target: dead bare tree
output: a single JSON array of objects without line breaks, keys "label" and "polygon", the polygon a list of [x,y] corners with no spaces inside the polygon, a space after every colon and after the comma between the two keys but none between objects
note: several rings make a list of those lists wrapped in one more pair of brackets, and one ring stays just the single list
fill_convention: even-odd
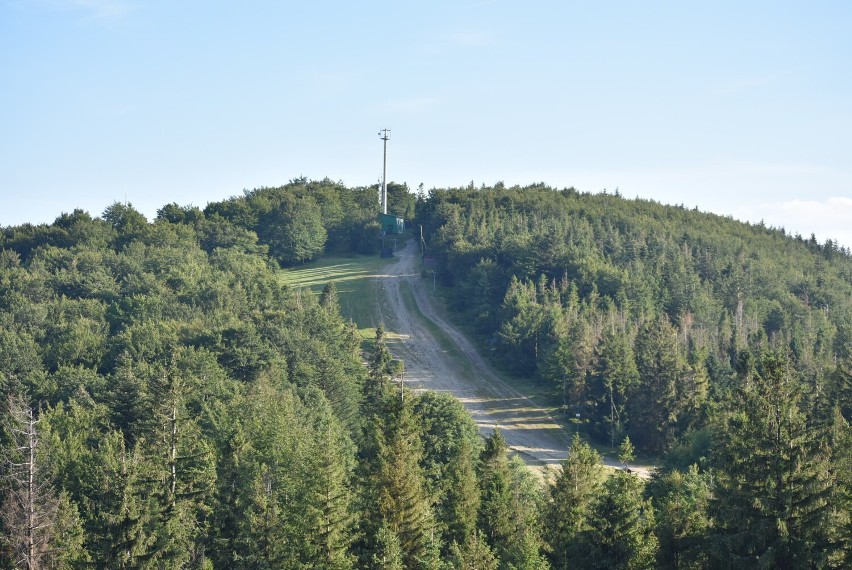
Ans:
[{"label": "dead bare tree", "polygon": [[8,493],[2,507],[2,518],[5,532],[3,538],[13,557],[17,567],[29,570],[38,570],[49,566],[50,541],[58,507],[58,501],[49,483],[41,474],[36,452],[38,445],[37,420],[33,409],[21,396],[9,396],[8,402],[9,410],[7,430],[12,440],[6,462],[5,471]]}]

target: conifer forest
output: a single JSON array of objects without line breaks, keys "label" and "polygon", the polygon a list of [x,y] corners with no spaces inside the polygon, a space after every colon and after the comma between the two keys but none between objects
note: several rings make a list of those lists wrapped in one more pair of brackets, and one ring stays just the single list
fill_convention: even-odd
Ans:
[{"label": "conifer forest", "polygon": [[[395,381],[398,367],[382,325],[367,343],[341,312],[334,283],[318,294],[284,284],[280,272],[329,255],[379,255],[376,188],[299,178],[282,187],[256,189],[203,208],[165,204],[151,221],[128,203],[114,203],[98,214],[75,210],[49,224],[0,227],[0,569],[520,569],[852,568],[852,255],[845,247],[758,224],[610,193],[586,194],[570,188],[486,186],[412,191],[405,185],[389,184],[389,210],[403,218],[434,259],[434,279],[448,311],[507,378],[528,379],[576,421],[567,460],[541,477],[510,450],[499,429],[482,434],[460,400],[447,393],[408,390]],[[628,463],[637,456],[653,467],[649,478],[603,465],[604,449]]]}]

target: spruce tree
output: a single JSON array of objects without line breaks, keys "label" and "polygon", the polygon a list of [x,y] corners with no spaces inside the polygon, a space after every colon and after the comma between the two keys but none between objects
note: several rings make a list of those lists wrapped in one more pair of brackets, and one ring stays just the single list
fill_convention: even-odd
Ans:
[{"label": "spruce tree", "polygon": [[508,448],[500,429],[495,429],[491,436],[486,439],[485,447],[481,455],[480,482],[482,496],[479,514],[479,525],[490,545],[500,559],[505,559],[510,546],[509,542],[512,535],[511,507],[512,503],[511,475],[507,453]]},{"label": "spruce tree", "polygon": [[577,567],[583,557],[581,550],[584,534],[589,532],[591,523],[592,509],[604,479],[600,455],[575,433],[567,458],[563,461],[555,482],[550,491],[550,497],[544,511],[543,520],[544,537],[548,545],[549,557],[555,570],[566,570]]},{"label": "spruce tree", "polygon": [[319,303],[322,308],[329,313],[336,315],[339,314],[340,307],[339,306],[339,297],[337,288],[334,282],[328,282],[324,287],[319,298]]},{"label": "spruce tree", "polygon": [[822,407],[825,415],[830,415],[829,445],[831,450],[831,461],[834,483],[831,499],[830,522],[829,530],[837,550],[836,556],[842,566],[852,566],[852,359],[847,355],[839,360],[830,378],[829,387],[825,395]]},{"label": "spruce tree", "polygon": [[159,502],[160,522],[157,534],[159,557],[174,565],[184,565],[192,561],[198,563],[204,558],[204,539],[210,532],[205,523],[211,509],[211,500],[216,478],[214,451],[202,433],[193,413],[186,405],[190,397],[191,384],[174,363],[164,371],[151,388],[159,397],[154,416],[157,427],[154,437],[144,443],[157,476],[154,493]]},{"label": "spruce tree", "polygon": [[92,486],[101,491],[90,497],[86,509],[90,517],[86,525],[86,538],[91,553],[99,568],[131,569],[144,567],[157,559],[159,552],[158,543],[159,511],[152,484],[157,480],[156,471],[142,452],[143,440],[138,441],[135,447],[127,450],[122,433],[114,430],[101,439],[95,459],[97,466],[93,471],[98,478]]},{"label": "spruce tree", "polygon": [[832,508],[830,512],[830,530],[834,543],[837,548],[836,559],[841,567],[852,567],[852,426],[841,413],[836,411],[832,445],[833,453],[833,465],[836,476],[836,482],[832,496]]},{"label": "spruce tree", "polygon": [[643,484],[637,477],[624,471],[617,471],[606,480],[603,486],[603,492],[596,501],[590,521],[590,527],[585,546],[585,560],[581,567],[605,570],[630,569],[647,569],[654,568],[657,551],[657,540],[654,534],[654,511],[649,501],[643,499]]},{"label": "spruce tree", "polygon": [[[279,388],[263,377],[238,411],[238,424],[231,446],[236,456],[232,459],[238,468],[231,474],[235,491],[231,500],[238,511],[232,522],[236,536],[232,548],[234,554],[223,552],[224,565],[272,567],[318,567],[347,568],[350,563],[347,553],[351,538],[347,482],[352,450],[322,393],[316,389],[308,389],[303,395],[304,403],[293,390]],[[340,465],[325,469],[335,463]]]},{"label": "spruce tree", "polygon": [[363,402],[366,414],[377,413],[381,407],[381,400],[384,394],[384,390],[392,378],[392,364],[393,358],[386,345],[384,325],[380,323],[376,330],[374,343],[369,359],[369,375],[363,386],[364,397]]},{"label": "spruce tree", "polygon": [[426,493],[421,469],[419,464],[421,453],[419,438],[407,407],[402,411],[395,425],[390,428],[386,441],[382,443],[379,453],[379,469],[375,481],[378,512],[389,530],[398,538],[406,568],[426,568],[433,553],[433,543],[435,539],[434,516],[429,498]]},{"label": "spruce tree", "polygon": [[312,432],[314,436],[309,444],[312,449],[305,457],[306,495],[308,510],[306,519],[310,526],[305,533],[305,539],[311,543],[302,559],[307,566],[340,570],[353,567],[353,560],[349,551],[354,536],[354,519],[351,482],[354,465],[354,446],[324,400],[323,396],[318,390],[309,391],[303,395],[306,407],[313,412]]},{"label": "spruce tree", "polygon": [[610,331],[605,333],[596,349],[596,363],[590,379],[589,391],[592,409],[591,414],[594,429],[597,435],[606,440],[614,447],[616,441],[622,437],[628,424],[627,401],[628,394],[632,391],[639,378],[632,348],[622,332]]},{"label": "spruce tree", "polygon": [[471,457],[470,443],[466,440],[462,440],[458,454],[453,457],[447,471],[447,489],[442,501],[439,515],[446,528],[444,535],[444,544],[449,545],[455,542],[462,545],[466,545],[476,531],[477,516],[481,499],[479,485],[476,476],[475,467]]},{"label": "spruce tree", "polygon": [[463,544],[452,542],[450,550],[449,565],[454,570],[497,570],[499,566],[499,562],[492,551],[489,547],[481,531],[477,531],[471,534]]},{"label": "spruce tree", "polygon": [[540,553],[542,545],[539,533],[539,512],[542,500],[539,484],[520,459],[508,457],[508,448],[500,430],[495,428],[494,433],[488,438],[481,456],[480,475],[482,497],[479,515],[479,527],[488,541],[502,568],[520,568],[533,569],[544,568],[546,564]]},{"label": "spruce tree", "polygon": [[458,399],[446,393],[422,392],[413,401],[413,412],[420,430],[423,452],[421,462],[423,468],[427,489],[434,502],[437,525],[443,537],[443,550],[445,555],[453,541],[464,544],[475,528],[480,499],[475,470],[481,447],[481,437],[472,418]]},{"label": "spruce tree", "polygon": [[711,520],[709,510],[711,492],[710,475],[699,472],[697,465],[693,464],[684,472],[674,470],[654,478],[649,486],[655,510],[656,532],[660,546],[658,558],[659,567],[667,569],[705,568],[708,563],[707,549]]},{"label": "spruce tree", "polygon": [[508,542],[510,546],[505,559],[501,561],[504,568],[522,568],[528,570],[546,570],[549,566],[543,554],[544,545],[541,535],[541,512],[545,501],[541,483],[528,467],[518,456],[510,457],[509,466],[512,484],[511,525],[512,534]]},{"label": "spruce tree", "polygon": [[662,316],[656,320],[648,323],[641,330],[636,341],[636,357],[639,380],[629,397],[630,425],[629,431],[631,438],[639,448],[655,452],[667,450],[678,434],[678,423],[691,395],[681,389],[683,369],[683,364],[679,354],[676,329],[670,324],[666,317]]},{"label": "spruce tree", "polygon": [[818,567],[825,564],[831,554],[826,532],[829,512],[830,473],[826,451],[820,444],[819,432],[808,421],[807,410],[803,408],[802,385],[787,355],[767,352],[759,359],[754,376],[741,378],[741,388],[738,395],[738,409],[729,411],[724,418],[714,453],[716,480],[713,506],[716,522],[714,555],[722,566],[750,568],[756,566],[782,568]]},{"label": "spruce tree", "polygon": [[7,421],[1,426],[10,438],[10,443],[2,448],[4,464],[0,467],[5,475],[0,493],[5,498],[0,505],[0,562],[4,551],[9,554],[9,559],[16,567],[31,570],[46,568],[67,568],[73,565],[81,565],[88,561],[88,554],[83,547],[83,535],[76,506],[66,493],[59,494],[54,487],[47,466],[49,450],[45,450],[41,438],[41,420],[21,396],[9,396]]},{"label": "spruce tree", "polygon": [[408,567],[404,564],[403,553],[399,538],[390,528],[388,525],[384,524],[379,529],[375,538],[375,544],[370,562],[370,568],[380,568],[384,570],[404,570]]}]

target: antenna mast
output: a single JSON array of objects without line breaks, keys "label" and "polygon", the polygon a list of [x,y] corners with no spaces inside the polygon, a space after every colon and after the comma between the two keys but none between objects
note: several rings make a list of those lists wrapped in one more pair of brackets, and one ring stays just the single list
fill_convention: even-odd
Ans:
[{"label": "antenna mast", "polygon": [[386,181],[387,159],[387,142],[390,138],[390,129],[385,128],[379,131],[378,135],[384,142],[383,174],[381,192],[381,205],[383,214],[387,214],[387,188]]}]

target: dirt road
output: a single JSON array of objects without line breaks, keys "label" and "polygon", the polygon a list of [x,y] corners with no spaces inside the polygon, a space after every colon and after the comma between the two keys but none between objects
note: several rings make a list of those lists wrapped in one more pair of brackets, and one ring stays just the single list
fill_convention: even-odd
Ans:
[{"label": "dirt road", "polygon": [[[386,329],[400,335],[388,344],[394,356],[404,361],[406,385],[415,388],[451,392],[463,402],[484,435],[488,435],[499,425],[510,448],[521,456],[528,465],[541,468],[556,467],[567,455],[570,440],[568,432],[547,413],[501,379],[460,330],[440,316],[434,304],[431,282],[420,276],[418,247],[414,240],[409,240],[396,254],[398,261],[387,266],[387,274],[380,276],[376,302]],[[607,459],[607,465],[617,463]],[[448,339],[454,346],[448,348]]]}]

